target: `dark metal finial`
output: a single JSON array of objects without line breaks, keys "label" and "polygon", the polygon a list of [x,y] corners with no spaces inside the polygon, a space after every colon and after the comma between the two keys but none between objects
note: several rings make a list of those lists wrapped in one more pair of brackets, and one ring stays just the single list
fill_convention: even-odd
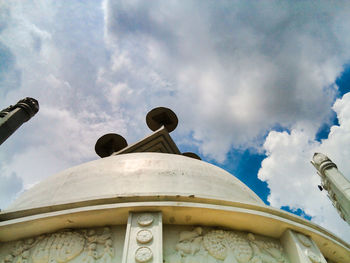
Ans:
[{"label": "dark metal finial", "polygon": [[18,108],[22,108],[28,115],[29,116],[28,120],[36,114],[39,110],[39,104],[37,100],[33,98],[27,97],[19,101],[18,102],[16,105]]},{"label": "dark metal finial", "polygon": [[39,110],[39,104],[37,100],[32,98],[27,97],[19,101],[16,105],[11,105],[0,112],[0,145],[12,134],[25,122],[32,118]]},{"label": "dark metal finial", "polygon": [[106,134],[99,138],[96,143],[95,146],[95,150],[98,155],[102,158],[107,157],[111,155],[115,152],[117,152],[121,150],[126,147],[128,146],[127,142],[121,135],[110,133],[111,134]]},{"label": "dark metal finial", "polygon": [[148,126],[152,131],[156,131],[157,130],[163,126],[167,129],[168,132],[172,132],[176,128],[178,123],[178,119],[176,115],[171,109],[164,107],[158,107],[153,109],[147,114],[146,118],[146,122]]},{"label": "dark metal finial", "polygon": [[8,114],[13,111],[17,108],[20,108],[24,110],[24,111],[28,116],[25,121],[27,121],[36,114],[39,110],[39,104],[37,100],[33,98],[27,97],[19,101],[14,105],[10,105],[10,106],[0,111],[0,117],[4,117]]}]

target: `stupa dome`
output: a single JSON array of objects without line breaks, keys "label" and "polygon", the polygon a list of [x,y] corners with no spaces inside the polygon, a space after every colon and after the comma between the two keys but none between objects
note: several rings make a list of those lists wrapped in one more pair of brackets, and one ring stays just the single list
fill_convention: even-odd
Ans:
[{"label": "stupa dome", "polygon": [[238,179],[231,174],[216,166],[200,160],[196,153],[181,152],[169,134],[177,125],[177,116],[169,109],[160,107],[148,112],[146,119],[147,124],[153,133],[131,145],[120,135],[109,133],[98,139],[95,146],[95,151],[102,159],[89,162],[66,170],[44,180],[22,194],[10,207],[0,212],[0,263],[49,263],[53,262],[68,263],[120,263],[153,263],[160,262],[171,263],[202,262],[221,263],[230,262],[251,263],[255,262],[296,263],[311,262],[316,263],[337,262],[341,263],[350,262],[350,245],[323,228],[298,216],[266,205],[257,195]]},{"label": "stupa dome", "polygon": [[86,163],[66,170],[48,178],[21,195],[7,210],[22,210],[66,204],[71,204],[85,202],[110,202],[114,199],[123,199],[139,197],[148,197],[148,200],[173,200],[177,198],[189,199],[193,202],[215,202],[219,201],[236,202],[259,205],[264,205],[263,201],[251,190],[238,179],[222,169],[218,167],[202,161],[180,155],[148,152],[144,153],[132,153],[113,156]]}]

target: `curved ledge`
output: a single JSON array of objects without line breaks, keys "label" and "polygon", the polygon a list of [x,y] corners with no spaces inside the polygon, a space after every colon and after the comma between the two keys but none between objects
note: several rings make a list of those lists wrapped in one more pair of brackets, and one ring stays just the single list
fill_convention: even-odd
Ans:
[{"label": "curved ledge", "polygon": [[159,201],[157,202],[144,202],[124,203],[92,206],[76,208],[24,217],[0,222],[0,241],[9,241],[59,230],[65,228],[75,228],[110,225],[126,225],[129,211],[141,212],[142,211],[162,211],[164,224],[198,225],[215,226],[219,226],[244,231],[248,231],[259,234],[276,238],[280,238],[286,229],[291,229],[309,236],[315,241],[322,252],[325,256],[341,262],[350,262],[350,245],[345,242],[323,228],[315,224],[300,218],[289,213],[268,207],[251,206],[248,208],[246,204],[239,206],[230,206],[184,202]]}]

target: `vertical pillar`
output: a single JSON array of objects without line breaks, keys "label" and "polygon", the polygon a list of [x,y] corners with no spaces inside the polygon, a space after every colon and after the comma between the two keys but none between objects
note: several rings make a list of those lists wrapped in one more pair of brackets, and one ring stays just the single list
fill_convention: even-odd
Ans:
[{"label": "vertical pillar", "polygon": [[350,225],[350,183],[344,175],[340,173],[336,166],[328,157],[321,153],[315,153],[313,157],[312,163],[317,170],[322,182],[322,187],[328,192],[328,196],[334,206],[342,219],[345,220]]},{"label": "vertical pillar", "polygon": [[39,110],[39,106],[38,101],[32,98],[27,97],[27,98],[20,100],[16,105],[12,106],[12,105],[5,109],[0,112],[0,145],[10,136],[25,122],[32,118]]},{"label": "vertical pillar", "polygon": [[161,212],[152,212],[136,213],[130,212],[127,227],[125,239],[122,263],[163,263],[162,254],[162,216]]},{"label": "vertical pillar", "polygon": [[282,244],[287,255],[291,263],[327,263],[327,262],[314,241],[310,237],[303,235],[305,234],[298,233],[289,229],[286,230],[281,239]]}]

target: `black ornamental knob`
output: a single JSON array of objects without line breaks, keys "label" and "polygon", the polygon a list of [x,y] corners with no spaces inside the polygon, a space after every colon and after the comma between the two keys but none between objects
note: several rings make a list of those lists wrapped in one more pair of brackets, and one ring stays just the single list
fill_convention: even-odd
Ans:
[{"label": "black ornamental knob", "polygon": [[121,150],[126,147],[128,145],[126,140],[120,135],[112,133],[108,134],[106,134],[99,138],[96,143],[95,146],[95,150],[98,155],[102,158],[107,157],[111,155],[115,152],[117,152]]},{"label": "black ornamental knob", "polygon": [[176,128],[178,123],[178,119],[176,115],[171,109],[164,107],[158,107],[153,109],[147,114],[146,118],[146,122],[148,126],[152,131],[156,131],[157,130],[163,126],[167,129],[168,132],[172,132]]}]

